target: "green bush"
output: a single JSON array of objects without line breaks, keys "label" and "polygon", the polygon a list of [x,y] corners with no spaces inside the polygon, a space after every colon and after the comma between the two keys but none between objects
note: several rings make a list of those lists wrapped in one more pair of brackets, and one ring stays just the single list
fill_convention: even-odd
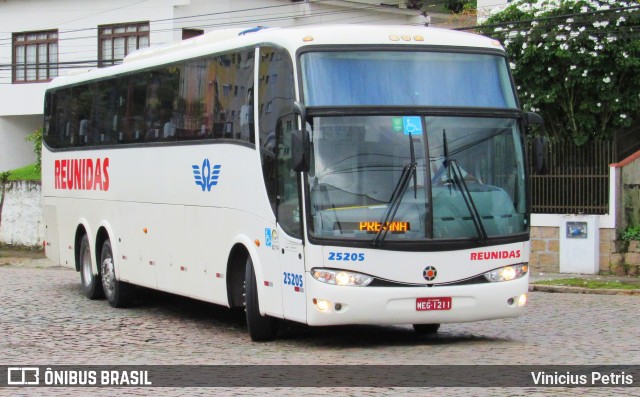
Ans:
[{"label": "green bush", "polygon": [[629,226],[625,231],[622,236],[623,241],[640,240],[640,226]]},{"label": "green bush", "polygon": [[39,172],[41,169],[41,157],[42,147],[43,131],[42,129],[38,129],[31,134],[26,137],[25,140],[33,143],[34,147],[33,149],[36,156],[36,170]]}]

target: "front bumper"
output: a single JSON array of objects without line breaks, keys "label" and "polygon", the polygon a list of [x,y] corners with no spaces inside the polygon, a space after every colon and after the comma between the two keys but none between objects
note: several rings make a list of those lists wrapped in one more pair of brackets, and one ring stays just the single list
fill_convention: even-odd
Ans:
[{"label": "front bumper", "polygon": [[[493,319],[516,317],[524,312],[524,306],[519,305],[519,298],[528,291],[529,275],[511,281],[468,285],[425,287],[350,287],[330,285],[317,281],[307,273],[306,291],[307,305],[307,323],[314,326],[358,324],[422,324],[468,322]],[[452,305],[450,310],[416,311],[416,299],[427,297],[452,297]],[[327,301],[327,309],[322,312],[314,301]]]}]

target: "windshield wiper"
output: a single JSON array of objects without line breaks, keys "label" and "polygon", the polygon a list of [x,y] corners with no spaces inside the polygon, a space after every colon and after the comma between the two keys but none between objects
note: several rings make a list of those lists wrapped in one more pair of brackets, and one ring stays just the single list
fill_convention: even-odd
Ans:
[{"label": "windshield wiper", "polygon": [[487,237],[487,234],[482,221],[481,217],[465,181],[459,166],[456,160],[449,160],[448,163],[450,167],[449,167],[453,172],[453,182],[458,185],[459,188],[464,201],[470,214],[478,235],[482,241],[486,241]]},{"label": "windshield wiper", "polygon": [[389,228],[388,225],[394,219],[403,197],[409,185],[412,175],[414,178],[414,193],[417,198],[417,177],[416,170],[417,164],[415,154],[413,139],[411,134],[409,134],[410,144],[410,150],[411,162],[404,166],[399,180],[395,187],[390,200],[384,213],[380,223],[380,229],[372,241],[372,245],[376,246],[384,241]]},{"label": "windshield wiper", "polygon": [[[469,190],[466,184],[457,160],[449,158],[448,143],[446,134],[446,130],[443,129],[443,142],[444,158],[443,165],[447,172],[447,178],[459,187],[460,192],[469,212],[478,236],[482,241],[486,241],[487,237],[487,234],[480,215]],[[449,185],[449,189],[451,190],[451,185]],[[451,177],[453,173],[453,178]]]}]

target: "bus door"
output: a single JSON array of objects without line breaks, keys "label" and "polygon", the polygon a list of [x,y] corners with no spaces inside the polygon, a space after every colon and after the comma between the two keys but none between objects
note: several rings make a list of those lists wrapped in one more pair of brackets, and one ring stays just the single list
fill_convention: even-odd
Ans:
[{"label": "bus door", "polygon": [[292,170],[290,165],[291,153],[291,136],[296,124],[295,117],[291,114],[281,118],[278,123],[276,140],[277,144],[277,206],[276,210],[278,226],[277,230],[278,234],[274,243],[278,245],[280,256],[283,311],[284,317],[288,319],[306,322],[306,300],[304,276],[305,272],[304,260],[304,253],[302,241],[302,210],[300,206],[300,190],[299,175]]}]

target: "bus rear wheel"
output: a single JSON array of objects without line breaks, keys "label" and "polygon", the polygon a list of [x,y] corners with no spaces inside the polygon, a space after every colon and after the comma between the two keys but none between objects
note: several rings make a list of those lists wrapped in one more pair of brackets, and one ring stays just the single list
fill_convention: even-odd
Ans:
[{"label": "bus rear wheel", "polygon": [[105,296],[110,306],[117,308],[129,306],[131,302],[132,287],[127,283],[118,280],[116,275],[113,255],[110,240],[107,239],[103,244],[101,252],[101,265],[102,287],[103,287]]},{"label": "bus rear wheel", "polygon": [[82,285],[84,294],[88,299],[99,299],[104,297],[104,294],[100,277],[93,274],[93,269],[90,246],[86,233],[81,240],[79,255],[78,259]]},{"label": "bus rear wheel", "polygon": [[274,340],[277,332],[277,321],[274,317],[260,315],[257,286],[255,273],[251,257],[249,256],[246,263],[245,280],[244,285],[245,305],[247,324],[250,337],[254,341],[269,341]]},{"label": "bus rear wheel", "polygon": [[419,334],[429,335],[432,334],[436,334],[440,328],[440,324],[413,324],[414,331]]}]

